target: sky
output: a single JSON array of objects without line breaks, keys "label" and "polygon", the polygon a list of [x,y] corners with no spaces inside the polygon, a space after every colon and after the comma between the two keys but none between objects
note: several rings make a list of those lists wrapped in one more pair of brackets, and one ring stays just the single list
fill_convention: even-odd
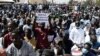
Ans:
[{"label": "sky", "polygon": [[[71,0],[53,0],[53,2],[59,4],[60,2],[60,4],[64,3],[69,4],[67,3]],[[46,1],[52,2],[52,0],[48,0]]]}]

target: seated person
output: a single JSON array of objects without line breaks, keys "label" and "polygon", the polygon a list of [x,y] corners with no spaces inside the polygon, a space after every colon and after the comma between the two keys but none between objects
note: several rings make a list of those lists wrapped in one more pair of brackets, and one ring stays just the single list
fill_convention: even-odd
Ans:
[{"label": "seated person", "polygon": [[85,43],[83,50],[82,48],[83,56],[97,56],[92,52],[91,48],[91,44],[89,43]]},{"label": "seated person", "polygon": [[92,46],[92,48],[91,48],[95,53],[96,54],[100,53],[99,47],[100,49],[100,44],[97,40],[97,38],[95,34],[89,34],[90,36],[90,42]]}]

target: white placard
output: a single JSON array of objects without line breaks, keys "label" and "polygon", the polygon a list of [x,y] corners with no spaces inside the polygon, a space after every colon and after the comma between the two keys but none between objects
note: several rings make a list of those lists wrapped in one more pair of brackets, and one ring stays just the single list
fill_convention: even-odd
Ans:
[{"label": "white placard", "polygon": [[36,22],[39,23],[44,23],[42,22],[48,23],[48,19],[50,14],[48,13],[36,13],[36,19],[37,17]]}]

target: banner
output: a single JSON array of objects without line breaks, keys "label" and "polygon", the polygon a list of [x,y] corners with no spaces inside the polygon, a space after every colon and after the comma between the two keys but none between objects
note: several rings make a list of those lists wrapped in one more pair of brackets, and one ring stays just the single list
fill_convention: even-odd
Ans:
[{"label": "banner", "polygon": [[42,22],[48,23],[48,20],[50,13],[36,13],[36,22],[39,23],[44,23]]}]

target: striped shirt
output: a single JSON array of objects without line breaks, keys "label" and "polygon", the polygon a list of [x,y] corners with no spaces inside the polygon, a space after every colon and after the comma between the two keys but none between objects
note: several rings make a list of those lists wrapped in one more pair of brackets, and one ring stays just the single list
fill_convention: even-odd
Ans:
[{"label": "striped shirt", "polygon": [[22,49],[17,49],[14,45],[14,43],[13,43],[6,49],[7,55],[8,56],[36,56],[34,51],[32,47],[33,46],[31,46],[27,43],[24,41],[23,40],[23,44],[21,48]]}]

